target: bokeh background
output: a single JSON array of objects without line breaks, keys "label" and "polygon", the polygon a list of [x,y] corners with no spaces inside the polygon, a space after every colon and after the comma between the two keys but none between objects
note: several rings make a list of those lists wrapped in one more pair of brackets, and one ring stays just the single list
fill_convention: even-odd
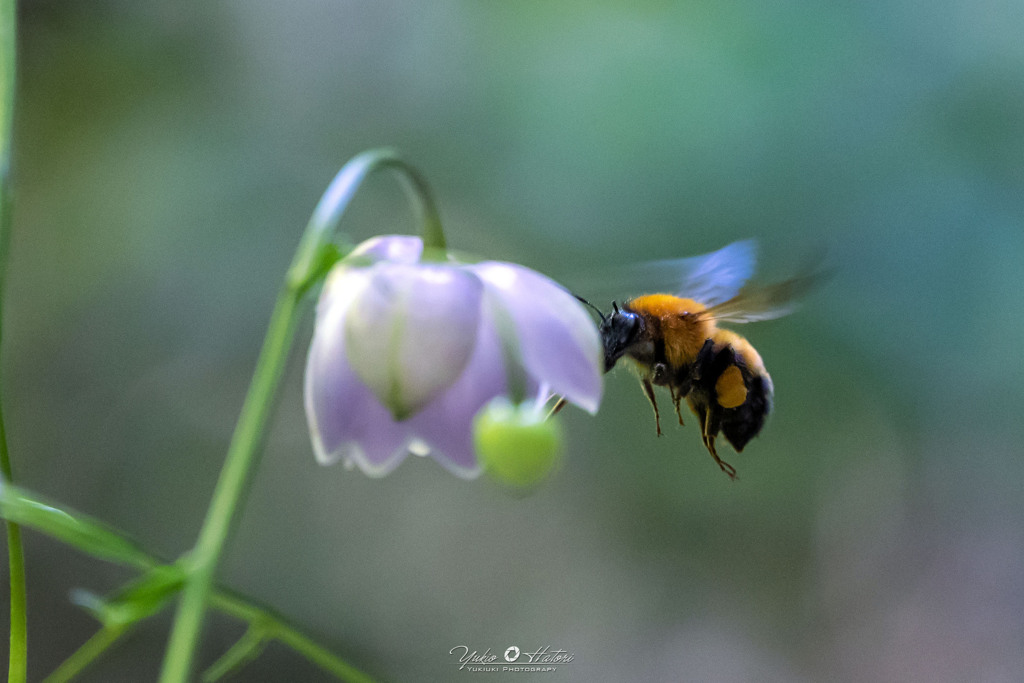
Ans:
[{"label": "bokeh background", "polygon": [[[776,380],[777,410],[762,436],[732,460],[742,477],[731,483],[708,459],[692,424],[655,438],[649,407],[628,372],[609,375],[601,413],[564,412],[570,446],[560,473],[532,496],[514,496],[488,480],[460,481],[429,460],[413,458],[382,481],[314,463],[301,405],[301,373],[312,317],[307,317],[254,489],[221,572],[223,582],[272,605],[358,666],[388,681],[454,680],[460,673],[449,649],[563,648],[576,660],[539,680],[764,681],[1018,681],[1024,679],[1024,366],[1020,355],[1024,332],[1024,14],[1015,2],[872,0],[865,2],[456,2],[28,0],[21,2],[16,167],[18,198],[5,297],[2,399],[18,482],[124,529],[155,552],[173,557],[189,548],[201,523],[279,284],[312,208],[338,167],[366,147],[396,145],[433,183],[453,247],[532,266],[597,298],[587,283],[615,264],[697,254],[745,237],[759,238],[767,276],[790,273],[804,255],[824,249],[835,274],[795,316],[746,328]],[[38,681],[95,631],[96,623],[67,600],[71,588],[109,591],[132,575],[29,532],[31,676]],[[82,678],[92,682],[154,679],[170,619],[166,614],[145,623]],[[415,229],[401,186],[385,175],[370,180],[343,222],[352,239]],[[319,670],[276,644],[237,677],[253,681],[325,680]],[[214,617],[201,656],[207,665],[242,633],[238,623]]]}]

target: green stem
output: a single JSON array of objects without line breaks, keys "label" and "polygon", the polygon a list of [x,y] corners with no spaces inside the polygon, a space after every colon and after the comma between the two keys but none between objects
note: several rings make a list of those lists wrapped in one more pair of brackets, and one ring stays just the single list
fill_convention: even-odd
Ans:
[{"label": "green stem", "polygon": [[[0,184],[0,334],[3,328],[2,296],[12,212],[11,205],[10,170],[15,92],[16,58],[16,13],[15,0],[0,0]],[[10,579],[10,638],[8,683],[23,683],[27,675],[27,592],[23,545],[19,526],[10,522],[6,524]],[[13,477],[2,414],[0,410],[0,471],[4,483],[12,481]]]},{"label": "green stem", "polygon": [[302,291],[315,282],[318,276],[323,274],[322,253],[324,245],[330,243],[341,217],[362,181],[373,171],[391,167],[402,174],[411,200],[415,204],[420,215],[421,231],[425,248],[446,249],[446,244],[437,208],[428,185],[419,172],[398,156],[394,150],[384,148],[361,153],[348,162],[334,178],[322,196],[310,219],[286,278],[287,284],[297,291]]},{"label": "green stem", "polygon": [[[9,683],[23,683],[27,676],[27,590],[23,546],[21,538],[21,530],[18,524],[8,521],[6,525],[9,560],[10,586],[10,653],[8,679]],[[11,482],[12,474],[2,416],[0,412],[0,468],[4,482]]]},{"label": "green stem", "polygon": [[[106,623],[103,636],[98,634],[72,655],[78,663],[62,665],[59,670],[81,670],[116,641],[111,630],[122,629],[122,635],[139,620],[155,613],[149,606],[168,582],[181,573],[180,567],[172,565],[140,548],[123,533],[79,512],[41,500],[38,495],[10,485],[0,486],[0,517],[19,521],[20,525],[72,546],[93,557],[146,571],[148,575],[115,594],[115,601],[146,600],[143,609],[133,609],[125,621]],[[260,627],[266,635],[289,645],[325,669],[344,679],[359,682],[372,680],[360,671],[334,655],[297,630],[281,615],[241,595],[215,586],[209,601],[210,606],[217,611]]]},{"label": "green stem", "polygon": [[307,659],[341,680],[356,683],[373,683],[374,679],[344,661],[337,658],[331,652],[297,630],[291,629],[287,631],[275,631],[275,638],[302,655]]},{"label": "green stem", "polygon": [[354,683],[373,683],[374,679],[355,667],[342,660],[308,636],[288,625],[286,621],[268,608],[255,606],[250,602],[227,591],[220,591],[211,600],[212,606],[221,612],[253,624],[259,624],[260,633],[265,640],[278,640],[311,661],[340,679]]},{"label": "green stem", "polygon": [[238,641],[226,652],[208,669],[203,674],[202,679],[204,683],[212,683],[234,672],[259,656],[267,642],[265,630],[261,625],[252,624]]},{"label": "green stem", "polygon": [[[8,683],[23,683],[27,678],[27,588],[23,547],[20,526],[9,521],[6,525],[9,555],[10,589],[10,641]],[[9,467],[6,444],[0,444],[2,461],[4,466],[4,476],[8,477]],[[5,438],[0,433],[0,442]]]},{"label": "green stem", "polygon": [[222,552],[232,527],[236,509],[247,488],[258,450],[265,432],[273,401],[282,374],[298,320],[299,297],[287,287],[278,298],[251,385],[198,541],[185,564],[188,574],[164,662],[161,681],[186,681],[191,670],[192,657],[203,619],[205,606]]},{"label": "green stem", "polygon": [[275,397],[295,334],[305,293],[324,276],[330,264],[324,254],[334,253],[332,242],[336,226],[362,181],[374,170],[390,167],[403,173],[422,211],[424,246],[444,248],[444,239],[435,205],[422,178],[391,149],[366,151],[354,158],[341,169],[319,202],[306,229],[277,300],[252,381],[198,540],[185,565],[188,574],[166,652],[160,679],[162,683],[183,683],[188,679],[217,567],[232,528],[235,514],[250,482]]},{"label": "green stem", "polygon": [[63,683],[71,680],[80,673],[91,663],[117,642],[119,638],[130,629],[131,625],[112,625],[104,627],[96,633],[67,659],[52,673],[44,679],[44,683]]}]

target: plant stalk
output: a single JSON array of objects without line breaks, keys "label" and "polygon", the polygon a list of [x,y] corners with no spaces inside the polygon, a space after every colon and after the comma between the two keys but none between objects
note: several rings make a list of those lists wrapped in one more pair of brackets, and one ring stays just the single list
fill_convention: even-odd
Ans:
[{"label": "plant stalk", "polygon": [[184,564],[187,576],[163,663],[160,683],[185,683],[191,673],[195,652],[217,568],[241,501],[249,487],[274,401],[292,344],[300,316],[304,295],[325,276],[337,251],[332,242],[337,224],[359,186],[372,171],[389,167],[399,171],[408,182],[410,192],[421,212],[424,246],[444,249],[445,243],[436,207],[422,177],[392,150],[380,149],[362,153],[351,160],[339,171],[316,207],[298,248],[275,306],[253,378],[197,543]]},{"label": "plant stalk", "polygon": [[[10,175],[16,72],[16,0],[0,0],[0,185],[0,339],[2,339],[3,319],[3,292],[12,215],[12,204]],[[23,683],[27,676],[27,592],[24,553],[20,529],[17,524],[6,522],[9,561],[10,591],[10,637],[8,683]],[[2,413],[0,408],[0,486],[11,482],[13,477]]]}]

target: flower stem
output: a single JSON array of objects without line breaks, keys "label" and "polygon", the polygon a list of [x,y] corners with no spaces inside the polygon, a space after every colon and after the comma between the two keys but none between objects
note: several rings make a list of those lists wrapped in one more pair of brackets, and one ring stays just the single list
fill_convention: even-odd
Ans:
[{"label": "flower stem", "polygon": [[426,185],[418,173],[390,149],[366,151],[351,160],[337,174],[313,212],[277,300],[257,366],[197,543],[184,564],[187,576],[166,652],[160,682],[165,683],[184,683],[188,678],[218,564],[233,526],[236,511],[249,486],[274,400],[294,338],[305,293],[324,277],[330,265],[330,255],[338,255],[332,243],[336,226],[362,181],[374,170],[390,167],[400,171],[409,182],[411,193],[421,211],[425,246],[444,248],[445,244],[436,208]]},{"label": "flower stem", "polygon": [[78,675],[90,664],[117,642],[131,627],[130,625],[118,625],[116,626],[104,626],[79,648],[72,656],[67,659],[52,673],[42,683],[63,683],[71,680]]},{"label": "flower stem", "polygon": [[[12,522],[7,522],[6,527],[9,558],[10,588],[10,652],[8,679],[9,683],[23,683],[27,676],[27,590],[23,547],[20,526]],[[11,468],[3,425],[2,413],[0,416],[0,465],[4,482],[11,481]]]},{"label": "flower stem", "polygon": [[[339,658],[304,634],[289,626],[285,621],[266,609],[255,606],[223,590],[211,597],[211,603],[218,611],[248,622],[252,627],[246,636],[258,637],[260,641],[278,640],[311,661],[340,679],[352,683],[373,683],[373,678]],[[252,645],[244,642],[243,645]]]},{"label": "flower stem", "polygon": [[[177,564],[172,565],[140,548],[122,532],[77,511],[43,500],[38,494],[8,485],[0,486],[0,516],[75,548],[91,557],[147,571],[147,575],[115,594],[115,600],[122,603],[135,602],[133,609],[120,612],[121,621],[106,619],[103,635],[97,634],[71,656],[72,663],[65,662],[57,671],[80,671],[115,642],[114,635],[118,628],[122,636],[138,621],[162,609],[161,593],[165,590],[179,590],[169,585],[183,571]],[[283,616],[243,595],[215,586],[208,601],[212,609],[250,624],[259,626],[265,638],[277,640],[291,647],[315,663],[345,680],[360,682],[372,680],[368,676],[331,653],[292,626]],[[79,599],[78,604],[89,609],[85,602]],[[97,604],[102,606],[105,601],[100,599]],[[102,613],[97,613],[97,617],[103,619]]]},{"label": "flower stem", "polygon": [[362,181],[373,171],[390,167],[402,173],[410,197],[420,213],[422,235],[425,248],[446,249],[446,244],[437,208],[426,182],[417,170],[402,159],[394,150],[383,148],[363,152],[352,159],[339,171],[322,196],[310,219],[287,276],[287,281],[296,291],[303,291],[325,272],[321,259],[324,246],[330,243],[341,217]]},{"label": "flower stem", "polygon": [[[15,0],[0,0],[0,334],[3,326],[2,311],[2,294],[12,213],[10,185],[10,169],[15,92],[16,24]],[[19,525],[7,521],[6,525],[10,579],[10,641],[8,683],[21,683],[27,679],[27,593],[23,546]],[[9,483],[13,478],[2,414],[0,410],[0,486]]]},{"label": "flower stem", "polygon": [[161,682],[187,681],[191,669],[192,659],[217,566],[231,529],[237,507],[246,490],[266,428],[273,401],[287,358],[299,317],[297,313],[299,298],[292,289],[286,287],[279,296],[253,379],[199,538],[185,565],[188,575],[164,660]]}]

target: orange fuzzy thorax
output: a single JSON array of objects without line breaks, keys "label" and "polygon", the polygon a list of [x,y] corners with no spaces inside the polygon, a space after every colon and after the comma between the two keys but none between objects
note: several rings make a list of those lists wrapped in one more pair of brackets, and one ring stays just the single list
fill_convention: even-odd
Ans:
[{"label": "orange fuzzy thorax", "polygon": [[641,315],[649,326],[657,326],[665,343],[665,356],[669,363],[675,367],[683,367],[693,362],[705,342],[711,335],[714,330],[713,323],[697,315],[705,310],[705,306],[691,299],[681,298],[666,294],[654,294],[638,297],[628,302],[625,307]]}]

